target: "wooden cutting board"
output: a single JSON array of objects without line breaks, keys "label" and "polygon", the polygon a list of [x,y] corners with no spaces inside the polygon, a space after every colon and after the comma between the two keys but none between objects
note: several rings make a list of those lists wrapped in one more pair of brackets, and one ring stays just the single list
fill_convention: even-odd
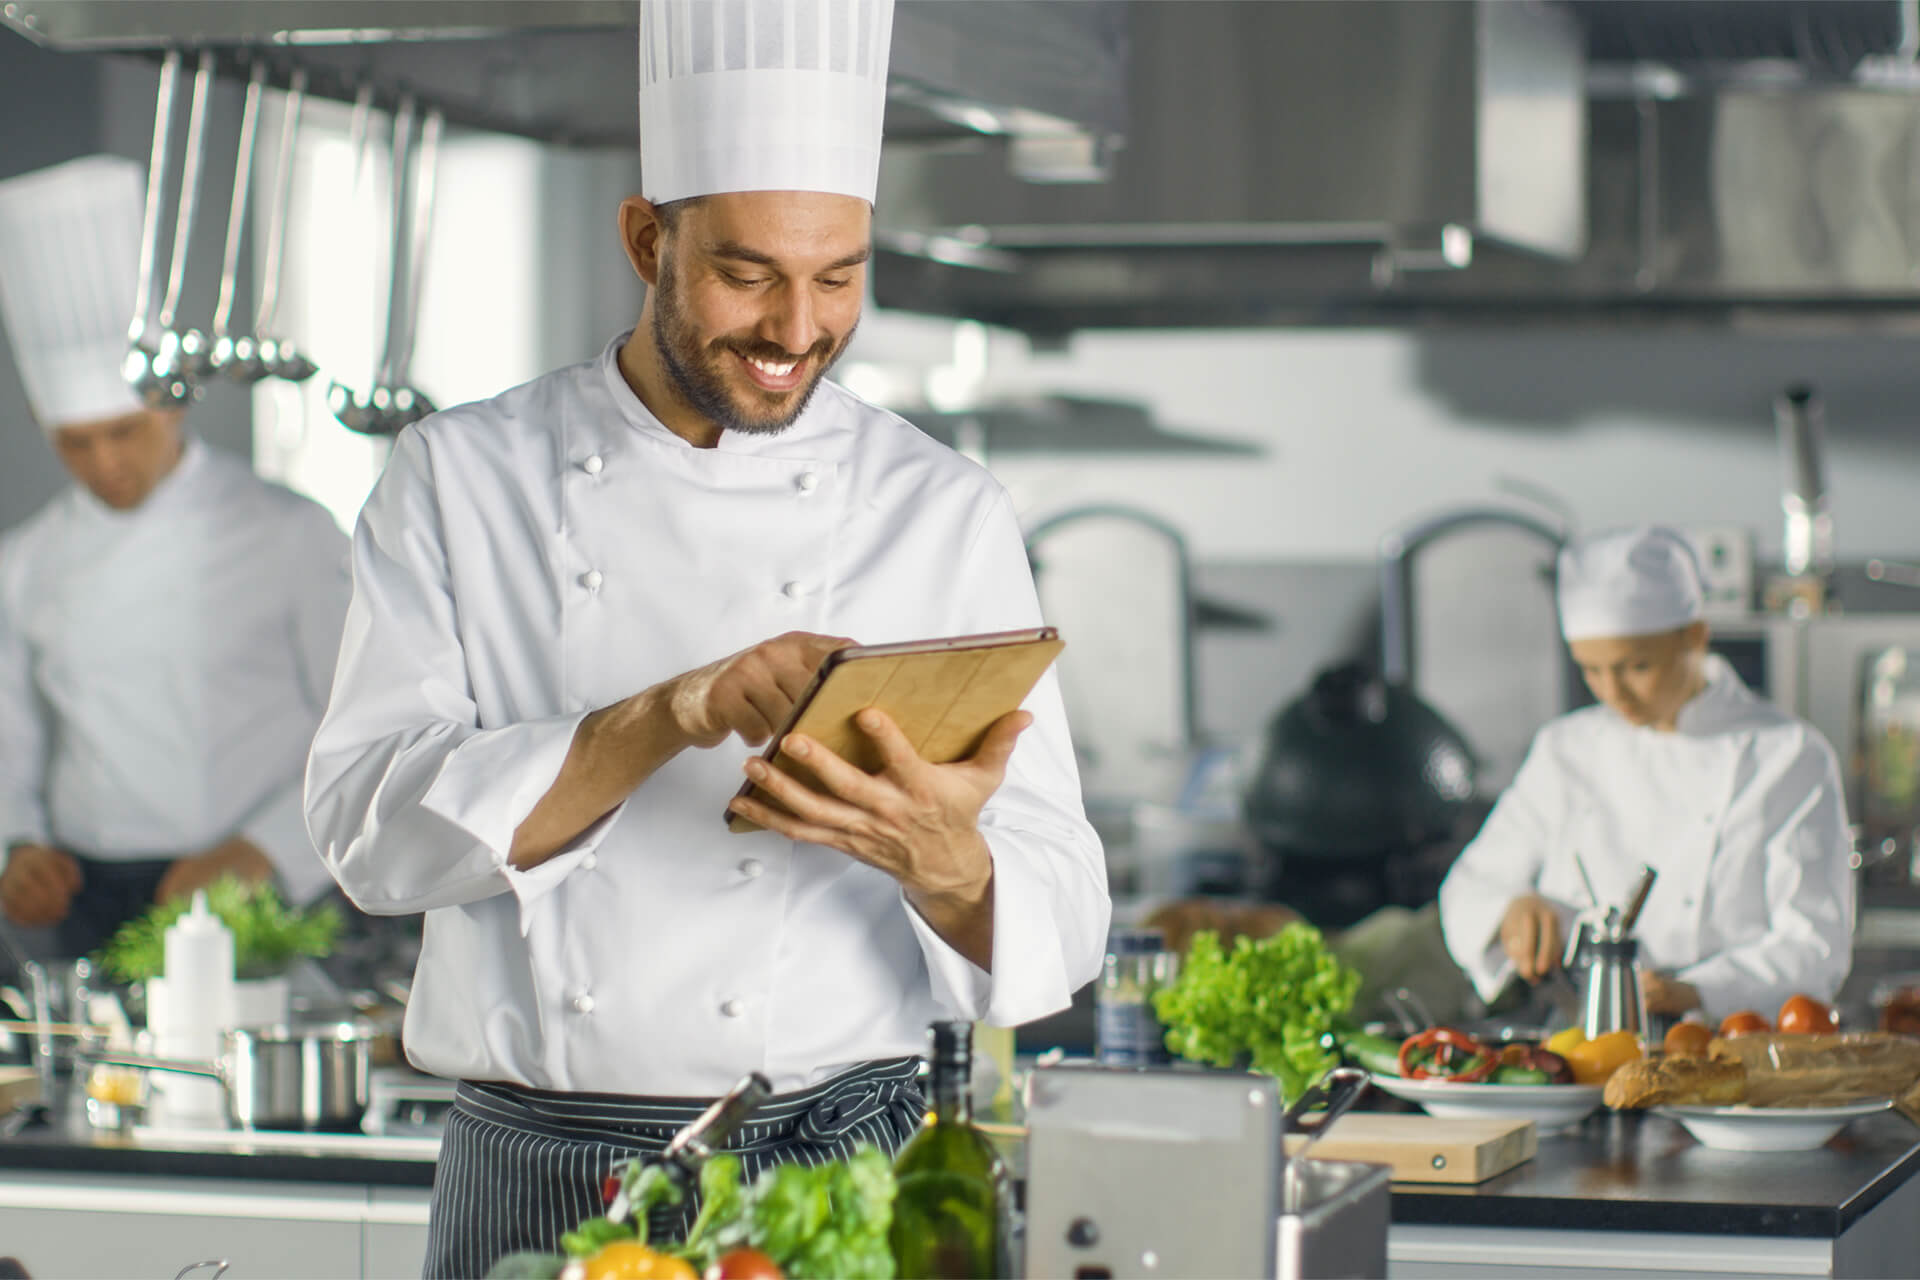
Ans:
[{"label": "wooden cutting board", "polygon": [[[1351,1112],[1339,1118],[1327,1135],[1314,1144],[1310,1156],[1389,1165],[1395,1181],[1478,1184],[1533,1158],[1538,1148],[1537,1128],[1531,1120],[1446,1118],[1409,1114]],[[1295,1134],[1285,1142],[1289,1153],[1306,1140]]]},{"label": "wooden cutting board", "polygon": [[0,1114],[40,1099],[41,1093],[38,1075],[35,1069],[29,1066],[0,1066]]}]

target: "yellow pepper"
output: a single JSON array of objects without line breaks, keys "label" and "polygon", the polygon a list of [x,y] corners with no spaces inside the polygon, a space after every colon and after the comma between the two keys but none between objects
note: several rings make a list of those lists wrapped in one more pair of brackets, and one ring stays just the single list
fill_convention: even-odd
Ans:
[{"label": "yellow pepper", "polygon": [[1578,1026],[1573,1026],[1554,1033],[1545,1042],[1546,1049],[1565,1057],[1573,1047],[1585,1042],[1587,1038],[1582,1028]]},{"label": "yellow pepper", "polygon": [[615,1241],[606,1245],[590,1257],[569,1263],[562,1273],[564,1280],[698,1280],[698,1274],[690,1264],[682,1259],[655,1250],[637,1241]]}]

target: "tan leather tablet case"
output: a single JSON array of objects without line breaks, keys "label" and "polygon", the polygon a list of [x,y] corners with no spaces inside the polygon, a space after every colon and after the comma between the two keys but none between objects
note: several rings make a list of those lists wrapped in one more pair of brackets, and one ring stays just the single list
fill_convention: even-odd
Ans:
[{"label": "tan leather tablet case", "polygon": [[[811,771],[777,751],[787,733],[802,732],[871,774],[881,769],[880,755],[866,735],[853,724],[853,715],[870,706],[881,708],[900,726],[925,760],[945,764],[972,755],[995,720],[1018,708],[1064,645],[1051,627],[1032,630],[849,649],[833,654],[795,708],[795,713],[762,754],[764,759],[816,789],[821,785]],[[752,832],[760,826],[728,812],[728,827],[735,832]],[[777,804],[750,782],[739,793]]]}]

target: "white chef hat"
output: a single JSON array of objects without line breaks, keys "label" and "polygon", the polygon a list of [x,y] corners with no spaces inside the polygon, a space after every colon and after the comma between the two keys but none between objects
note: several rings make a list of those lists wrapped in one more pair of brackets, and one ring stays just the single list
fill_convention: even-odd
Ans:
[{"label": "white chef hat", "polygon": [[872,202],[875,197],[893,13],[893,0],[641,0],[639,27],[639,101],[643,195],[655,204],[731,191],[802,190],[850,195]]},{"label": "white chef hat", "polygon": [[1557,593],[1563,634],[1568,641],[1602,637],[1651,635],[1678,630],[1703,616],[1703,584],[1693,545],[1679,532],[1662,526],[1642,525],[1588,534],[1565,545],[1558,558]]},{"label": "white chef hat", "polygon": [[138,258],[144,200],[144,171],[139,163],[117,156],[95,154],[0,182],[0,311],[33,413],[43,428],[125,414],[142,404],[120,373],[137,286]]}]

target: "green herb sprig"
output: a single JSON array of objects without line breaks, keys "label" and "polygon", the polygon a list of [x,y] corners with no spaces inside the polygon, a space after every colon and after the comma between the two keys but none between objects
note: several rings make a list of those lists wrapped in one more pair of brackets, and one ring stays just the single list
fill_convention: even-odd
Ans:
[{"label": "green herb sprig", "polygon": [[1195,933],[1177,979],[1154,995],[1154,1006],[1166,1030],[1167,1047],[1182,1057],[1221,1066],[1248,1065],[1275,1078],[1288,1102],[1299,1097],[1339,1061],[1327,1043],[1337,1019],[1351,1009],[1362,979],[1358,972],[1341,963],[1328,949],[1318,929],[1298,921],[1266,939],[1237,938],[1230,953],[1224,950],[1215,931]]},{"label": "green herb sprig", "polygon": [[[247,980],[281,974],[295,957],[324,958],[332,953],[344,922],[332,903],[305,910],[290,909],[270,883],[250,883],[229,875],[215,880],[206,890],[209,909],[223,921],[234,937],[236,978]],[[189,909],[187,900],[155,905],[117,930],[95,957],[103,971],[115,981],[130,983],[160,976],[164,970],[166,930]]]}]

